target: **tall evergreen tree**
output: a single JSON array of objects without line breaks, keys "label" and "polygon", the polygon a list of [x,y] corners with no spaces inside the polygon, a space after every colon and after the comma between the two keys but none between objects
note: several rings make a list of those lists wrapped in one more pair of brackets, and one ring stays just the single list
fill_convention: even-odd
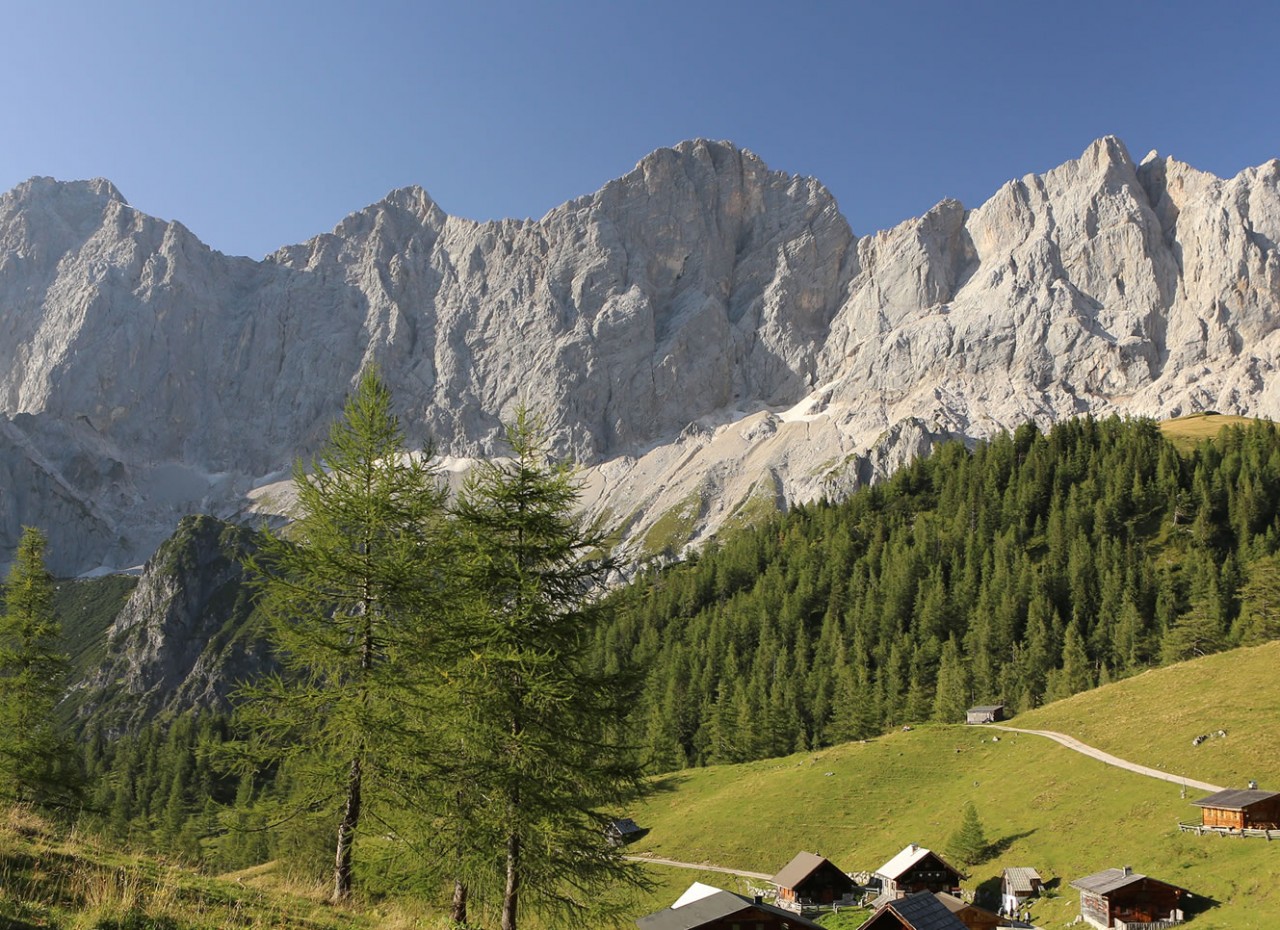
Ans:
[{"label": "tall evergreen tree", "polygon": [[[633,683],[624,675],[607,673],[588,663],[593,634],[605,617],[596,590],[611,569],[600,531],[575,515],[578,490],[570,467],[550,460],[542,428],[526,410],[520,410],[508,432],[511,459],[481,465],[466,484],[455,507],[467,554],[461,563],[469,588],[471,651],[454,672],[461,694],[465,765],[478,797],[467,827],[472,883],[500,888],[502,930],[516,930],[519,914],[528,906],[580,916],[616,879],[636,875],[605,837],[607,822],[643,790],[639,757],[621,742],[622,723],[632,701]],[[499,860],[492,858],[493,845],[502,850]]]},{"label": "tall evergreen tree", "polygon": [[427,457],[409,457],[388,389],[373,371],[365,373],[309,472],[299,461],[293,471],[298,497],[297,518],[284,534],[269,534],[249,566],[256,572],[273,645],[282,659],[285,672],[247,690],[239,717],[254,732],[248,758],[273,765],[287,760],[304,794],[297,803],[313,810],[336,810],[332,898],[339,901],[352,891],[354,842],[367,806],[392,784],[398,752],[406,736],[403,716],[422,672],[421,659],[439,633],[429,622],[438,614],[444,532],[444,494]]},{"label": "tall evergreen tree", "polygon": [[961,866],[966,868],[981,863],[987,857],[990,848],[975,805],[970,801],[965,805],[961,824],[950,837],[947,846],[948,856]]},{"label": "tall evergreen tree", "polygon": [[55,721],[53,711],[66,686],[67,660],[60,650],[61,626],[53,607],[53,581],[43,562],[47,540],[37,528],[24,527],[4,591],[4,610],[0,617],[0,799],[54,804],[67,801],[80,786],[76,752]]},{"label": "tall evergreen tree", "polygon": [[1253,561],[1247,568],[1247,579],[1240,590],[1239,640],[1246,645],[1253,645],[1280,638],[1280,555],[1270,555]]}]

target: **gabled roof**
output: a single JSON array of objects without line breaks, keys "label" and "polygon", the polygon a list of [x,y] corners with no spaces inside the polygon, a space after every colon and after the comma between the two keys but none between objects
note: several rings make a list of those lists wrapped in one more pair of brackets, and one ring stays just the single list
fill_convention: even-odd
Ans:
[{"label": "gabled roof", "polygon": [[923,892],[892,901],[883,905],[864,925],[869,924],[886,911],[892,912],[911,930],[967,930],[964,924],[932,894]]},{"label": "gabled roof", "polygon": [[1242,810],[1259,802],[1280,796],[1280,792],[1276,792],[1253,789],[1227,789],[1192,802],[1193,806],[1226,810]]},{"label": "gabled roof", "polygon": [[837,868],[825,858],[815,854],[803,851],[799,853],[769,881],[781,888],[794,888],[801,882],[825,863]]},{"label": "gabled roof", "polygon": [[994,705],[985,705],[975,706],[968,709],[967,713],[991,713],[998,710],[1003,710],[1006,705],[1000,704]]},{"label": "gabled roof", "polygon": [[618,834],[624,836],[633,833],[642,832],[639,826],[632,818],[619,818],[611,821],[610,828]]},{"label": "gabled roof", "polygon": [[877,870],[876,874],[891,879],[896,879],[918,863],[927,856],[931,855],[945,866],[958,874],[962,874],[938,855],[927,848],[911,844],[896,855]]},{"label": "gabled roof", "polygon": [[748,909],[755,909],[778,916],[796,930],[825,930],[820,925],[797,914],[763,903],[756,903],[750,898],[695,882],[698,887],[695,897],[690,897],[690,892],[696,891],[693,886],[675,905],[639,918],[635,922],[641,930],[693,930],[710,922],[722,919]]},{"label": "gabled roof", "polygon": [[1104,895],[1145,880],[1182,891],[1186,890],[1131,870],[1110,868],[1073,881],[1069,885],[1080,890],[1097,894]]},{"label": "gabled roof", "polygon": [[1034,892],[1034,883],[1042,881],[1041,877],[1035,869],[1026,867],[1005,868],[1003,874],[1004,882],[1012,892]]}]

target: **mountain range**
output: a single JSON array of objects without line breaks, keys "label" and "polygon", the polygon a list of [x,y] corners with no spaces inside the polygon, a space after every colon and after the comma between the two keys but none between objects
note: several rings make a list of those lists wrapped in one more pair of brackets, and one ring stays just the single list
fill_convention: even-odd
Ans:
[{"label": "mountain range", "polygon": [[0,563],[7,560],[25,523],[50,534],[50,567],[62,575],[126,568],[147,558],[186,513],[265,520],[288,511],[288,466],[316,450],[362,369],[375,362],[392,389],[411,444],[434,447],[447,471],[502,452],[503,420],[522,401],[544,416],[558,451],[583,463],[584,507],[609,519],[632,555],[668,557],[730,525],[802,500],[843,495],[945,439],[980,439],[1002,428],[1090,413],[1174,416],[1207,410],[1280,419],[1280,161],[1272,160],[1226,181],[1154,152],[1136,164],[1120,140],[1107,136],[1055,170],[1010,181],[973,210],[949,200],[890,230],[858,238],[820,182],[771,170],[756,155],[725,142],[691,141],[648,155],[628,174],[535,220],[480,223],[446,215],[421,188],[400,189],[315,238],[255,261],[211,251],[184,227],[137,212],[110,182],[32,179],[0,197]]}]

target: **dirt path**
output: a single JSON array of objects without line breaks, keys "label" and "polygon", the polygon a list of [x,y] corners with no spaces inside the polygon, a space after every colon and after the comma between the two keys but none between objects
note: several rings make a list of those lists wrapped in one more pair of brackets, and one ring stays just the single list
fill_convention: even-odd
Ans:
[{"label": "dirt path", "polygon": [[1066,747],[1089,756],[1107,764],[1150,777],[1199,789],[1209,793],[1213,793],[1225,790],[1220,786],[1172,774],[1156,769],[1129,762],[1090,746],[1068,735],[1053,731],[1024,729],[996,724],[988,724],[984,726],[1012,732],[1041,736],[1055,741]]},{"label": "dirt path", "polygon": [[703,871],[729,874],[746,878],[765,880],[772,878],[772,874],[740,870],[702,863],[690,863],[649,856],[625,856],[626,860]]}]

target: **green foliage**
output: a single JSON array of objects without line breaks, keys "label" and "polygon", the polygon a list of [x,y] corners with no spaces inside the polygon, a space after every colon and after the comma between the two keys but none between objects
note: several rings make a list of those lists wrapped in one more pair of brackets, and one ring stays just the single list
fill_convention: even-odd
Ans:
[{"label": "green foliage", "polygon": [[452,758],[444,768],[452,786],[441,793],[457,875],[469,888],[500,897],[503,930],[514,930],[522,909],[572,919],[599,918],[613,883],[636,874],[606,838],[605,826],[645,789],[640,766],[631,748],[620,740],[620,725],[633,697],[629,676],[615,668],[595,666],[589,661],[591,638],[607,616],[595,593],[614,565],[604,556],[601,528],[586,524],[575,514],[578,491],[570,466],[549,459],[544,430],[522,409],[508,431],[511,459],[479,466],[464,486],[455,509],[463,550],[457,566],[466,590],[461,606],[468,647],[448,672],[448,686],[437,692],[432,723],[444,730],[434,742],[451,748]]},{"label": "green foliage", "polygon": [[1243,644],[1252,645],[1280,638],[1280,555],[1273,554],[1255,560],[1248,566],[1248,576],[1240,590],[1240,602],[1239,639]]},{"label": "green foliage", "polygon": [[959,868],[968,869],[985,861],[989,853],[990,847],[975,805],[970,801],[964,807],[961,823],[951,835],[947,843],[946,852],[950,860]]},{"label": "green foliage", "polygon": [[269,619],[271,641],[286,671],[245,689],[239,719],[254,735],[246,744],[246,771],[265,765],[287,768],[293,783],[292,801],[298,808],[328,814],[336,834],[334,898],[350,895],[354,840],[364,814],[387,818],[386,798],[394,793],[396,752],[404,733],[405,700],[439,631],[430,624],[437,610],[444,500],[435,473],[424,459],[408,457],[387,389],[372,372],[365,375],[309,473],[300,462],[294,467],[299,512],[287,535],[266,534],[260,553],[248,562],[259,580],[262,609]]},{"label": "green foliage", "polygon": [[652,770],[775,756],[930,720],[957,721],[968,703],[1001,703],[1018,713],[1160,664],[1279,634],[1271,589],[1280,542],[1280,430],[1268,421],[1233,427],[1180,453],[1150,420],[1066,421],[1043,435],[1031,424],[973,448],[949,444],[841,503],[804,505],[747,530],[722,533],[714,544],[684,564],[650,571],[612,597],[618,612],[596,635],[597,662],[650,670],[630,720],[635,738],[650,747]]},{"label": "green foliage", "polygon": [[24,527],[5,587],[4,611],[0,616],[0,801],[32,802],[43,805],[66,804],[76,797],[82,782],[73,745],[54,717],[54,709],[67,684],[67,660],[61,649],[61,628],[54,610],[54,584],[43,562],[47,540],[37,528]]}]

